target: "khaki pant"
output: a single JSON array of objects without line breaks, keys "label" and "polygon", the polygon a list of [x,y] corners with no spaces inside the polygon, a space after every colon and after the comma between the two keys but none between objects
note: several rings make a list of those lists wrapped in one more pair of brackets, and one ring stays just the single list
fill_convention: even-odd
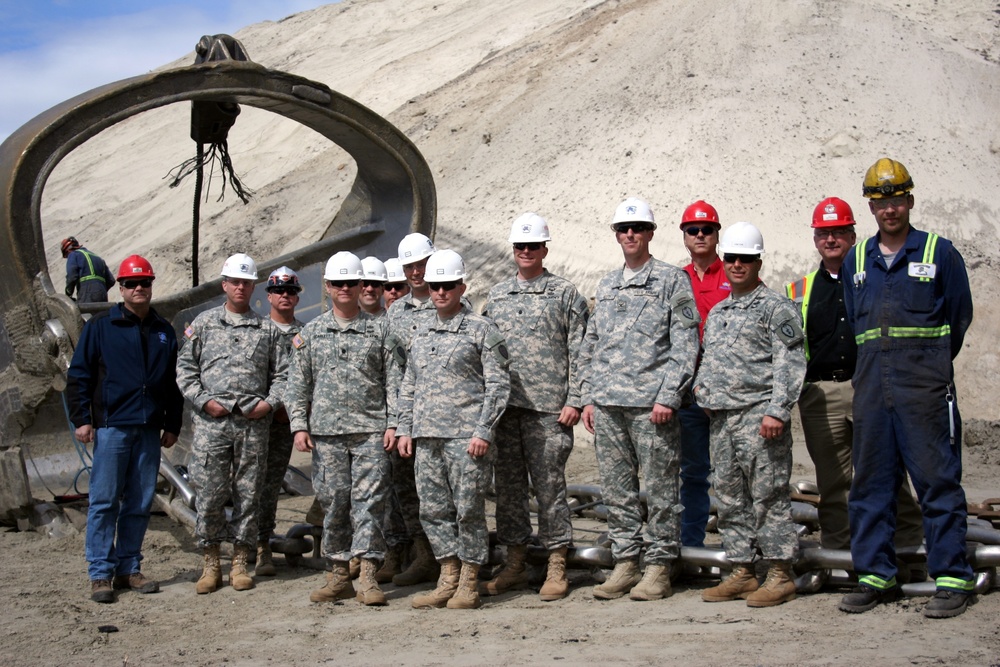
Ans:
[{"label": "khaki pant", "polygon": [[[852,407],[854,391],[850,382],[820,381],[806,384],[798,404],[807,448],[816,469],[817,482],[821,498],[819,506],[819,520],[822,533],[820,542],[825,549],[850,549],[850,530],[848,516],[848,497],[853,477],[852,453],[854,433]],[[903,484],[898,497],[896,546],[919,546],[923,540],[922,517],[921,512],[908,484]]]}]

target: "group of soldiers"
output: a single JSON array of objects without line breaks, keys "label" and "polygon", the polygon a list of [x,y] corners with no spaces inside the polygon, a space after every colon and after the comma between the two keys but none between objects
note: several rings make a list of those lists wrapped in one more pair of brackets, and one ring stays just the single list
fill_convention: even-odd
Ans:
[{"label": "group of soldiers", "polygon": [[[764,242],[760,229],[744,221],[723,229],[716,209],[702,200],[685,209],[679,226],[692,262],[682,269],[652,257],[649,246],[657,226],[649,203],[631,196],[616,207],[611,225],[625,263],[600,279],[592,311],[574,286],[543,267],[551,237],[547,220],[528,212],[513,222],[509,238],[516,272],[490,290],[481,315],[464,299],[468,276],[463,258],[417,233],[407,235],[388,262],[340,251],[328,260],[323,277],[332,308],[305,325],[294,317],[302,286],[294,270],[280,267],[266,281],[271,317],[260,317],[249,306],[258,271],[250,256],[235,254],[222,267],[225,304],[197,315],[176,352],[176,385],[190,404],[194,431],[190,472],[197,494],[197,537],[205,555],[197,593],[210,593],[223,584],[219,545],[227,539],[235,545],[229,581],[237,591],[254,587],[247,566],[256,547],[256,576],[276,574],[269,545],[280,486],[292,449],[312,453],[314,485],[323,525],[322,552],[331,564],[324,584],[309,596],[315,603],[355,598],[367,605],[387,604],[379,584],[436,581],[435,588],[412,597],[412,607],[478,608],[482,597],[528,587],[527,551],[533,537],[528,498],[538,500],[538,541],[549,553],[541,600],[559,600],[569,593],[565,559],[573,537],[564,475],[577,422],[593,434],[615,568],[592,593],[598,599],[657,600],[671,596],[671,573],[682,546],[703,546],[713,488],[723,546],[734,569],[718,584],[701,592],[707,603],[743,599],[751,608],[778,605],[796,597],[792,566],[798,549],[788,493],[792,458],[791,410],[798,402],[807,446],[817,468],[823,546],[852,549],[860,586],[839,603],[842,611],[861,612],[900,596],[893,545],[898,501],[901,527],[895,544],[918,545],[926,533],[929,571],[939,589],[923,612],[930,617],[957,616],[975,598],[964,548],[965,504],[960,482],[960,428],[951,367],[973,315],[963,259],[947,240],[909,226],[913,181],[901,163],[883,157],[866,172],[863,188],[880,231],[856,248],[851,206],[833,196],[817,204],[811,226],[821,266],[778,294],[760,280]],[[112,601],[112,585],[151,592],[155,584],[140,574],[138,547],[92,542],[87,534],[94,600]],[[478,581],[489,552],[485,499],[492,481],[496,491],[496,538],[507,548],[504,567],[489,580]],[[177,397],[165,389],[160,414],[145,426],[177,436]],[[88,399],[95,386],[77,378],[74,423],[81,428],[98,420]],[[82,345],[96,319],[87,324],[73,367],[86,367]],[[128,322],[145,333],[151,310]],[[766,560],[768,574],[759,582],[754,564]],[[919,506],[908,491],[907,472],[918,494]],[[121,286],[128,310],[130,281]]]}]

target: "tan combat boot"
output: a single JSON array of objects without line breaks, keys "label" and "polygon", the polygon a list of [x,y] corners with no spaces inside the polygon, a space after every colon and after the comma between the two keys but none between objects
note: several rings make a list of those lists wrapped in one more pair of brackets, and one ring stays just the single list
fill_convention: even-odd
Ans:
[{"label": "tan combat boot", "polygon": [[482,604],[478,588],[478,573],[481,565],[462,561],[458,587],[453,596],[447,600],[446,606],[450,609],[478,609]]},{"label": "tan combat boot", "polygon": [[359,577],[361,570],[361,560],[356,557],[352,557],[349,562],[349,573],[351,579],[356,579]]},{"label": "tan combat boot", "polygon": [[568,595],[568,582],[566,574],[566,561],[567,547],[550,550],[549,554],[546,579],[539,593],[542,601],[552,601],[562,599]]},{"label": "tan combat boot", "polygon": [[269,541],[260,541],[257,546],[257,556],[255,570],[255,576],[276,576],[276,569],[273,562],[272,553],[270,548]]},{"label": "tan combat boot", "polygon": [[593,589],[593,597],[600,599],[616,599],[621,597],[640,581],[642,577],[638,565],[638,561],[633,559],[617,561],[612,573],[604,583],[597,586]]},{"label": "tan combat boot", "polygon": [[421,536],[414,541],[414,548],[416,553],[408,568],[391,579],[396,586],[410,586],[425,582],[437,581],[440,573],[440,566],[435,559],[429,542],[426,536]]},{"label": "tan combat boot", "polygon": [[460,560],[453,556],[440,561],[440,573],[438,580],[437,587],[433,590],[423,594],[415,596],[412,601],[412,608],[438,608],[445,607],[458,588],[460,576]]},{"label": "tan combat boot", "polygon": [[240,591],[248,590],[254,588],[254,581],[247,571],[247,564],[250,547],[244,544],[235,544],[230,573],[230,584],[235,590]]},{"label": "tan combat boot", "polygon": [[375,581],[380,584],[385,583],[391,583],[394,577],[402,571],[402,556],[405,545],[398,545],[387,550],[384,561],[381,567],[375,574]]},{"label": "tan combat boot", "polygon": [[759,585],[751,563],[738,563],[728,575],[716,586],[702,591],[702,601],[712,602],[730,601],[745,597],[757,590]]},{"label": "tan combat boot", "polygon": [[310,593],[310,602],[334,602],[338,600],[349,599],[355,596],[355,592],[351,583],[347,561],[332,561],[331,570],[327,572],[324,586]]},{"label": "tan combat boot", "polygon": [[375,577],[376,573],[379,568],[378,562],[370,559],[361,559],[361,571],[358,579],[356,599],[367,606],[381,606],[387,604],[386,597],[379,587]]},{"label": "tan combat boot", "polygon": [[644,575],[640,582],[630,590],[630,599],[638,601],[647,601],[663,599],[672,596],[672,590],[670,576],[670,564],[651,564],[646,567]]},{"label": "tan combat boot", "polygon": [[204,553],[204,561],[203,572],[196,585],[196,590],[197,594],[207,594],[215,591],[223,585],[223,580],[219,554],[220,548],[218,543],[205,548]]},{"label": "tan combat boot", "polygon": [[773,606],[796,599],[796,589],[790,562],[784,561],[772,561],[763,585],[757,590],[746,596],[747,606],[752,607],[764,607]]},{"label": "tan combat boot", "polygon": [[491,581],[480,583],[479,588],[479,594],[487,596],[498,595],[510,590],[518,590],[528,587],[529,576],[526,565],[527,545],[507,546],[507,558],[503,568]]}]

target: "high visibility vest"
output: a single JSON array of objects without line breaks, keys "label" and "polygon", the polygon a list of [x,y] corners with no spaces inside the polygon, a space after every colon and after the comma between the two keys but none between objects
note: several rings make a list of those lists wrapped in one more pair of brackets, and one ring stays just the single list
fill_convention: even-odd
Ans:
[{"label": "high visibility vest", "polygon": [[[891,338],[937,338],[951,335],[950,323],[935,327],[886,327],[886,335]],[[927,264],[933,263],[934,257],[939,236],[929,232],[925,241],[922,259],[922,263]],[[855,251],[855,274],[862,274],[865,270],[866,250],[869,239],[865,238],[857,247]],[[883,328],[872,328],[856,335],[856,342],[859,347],[867,342],[877,340],[882,337]],[[935,279],[928,277],[921,277],[916,279],[922,282],[930,282]]]},{"label": "high visibility vest", "polygon": [[810,355],[808,334],[807,327],[807,317],[808,309],[811,293],[818,270],[810,273],[797,281],[786,285],[786,295],[793,301],[801,306],[802,328],[804,335],[803,344],[807,363],[810,359]]},{"label": "high visibility vest", "polygon": [[81,282],[93,280],[99,280],[106,285],[106,281],[103,275],[98,273],[95,269],[93,258],[91,253],[82,249],[78,249],[75,251],[83,255],[88,265],[89,273],[82,276],[79,280]]}]

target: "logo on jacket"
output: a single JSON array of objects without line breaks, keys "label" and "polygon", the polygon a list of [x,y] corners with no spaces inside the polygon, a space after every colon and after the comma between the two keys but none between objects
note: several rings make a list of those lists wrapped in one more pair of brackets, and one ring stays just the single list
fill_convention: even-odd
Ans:
[{"label": "logo on jacket", "polygon": [[167,337],[165,333],[161,332],[158,335],[159,340],[162,344],[166,344],[167,342]]}]

